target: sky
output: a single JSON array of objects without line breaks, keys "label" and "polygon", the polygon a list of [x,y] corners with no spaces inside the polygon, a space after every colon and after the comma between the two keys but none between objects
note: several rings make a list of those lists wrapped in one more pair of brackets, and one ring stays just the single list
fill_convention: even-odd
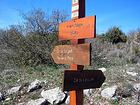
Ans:
[{"label": "sky", "polygon": [[[86,0],[86,16],[91,16],[96,15],[97,22],[96,23],[96,30],[97,34],[100,34],[105,32],[110,28],[114,26],[118,26],[123,32],[127,33],[131,31],[135,30],[138,28],[140,28],[140,0]],[[25,13],[33,9],[37,9],[39,8],[49,14],[52,11],[56,9],[58,9],[64,11],[70,16],[71,16],[71,1],[73,0],[0,0],[0,28],[6,28],[10,25],[14,25],[22,23],[23,21],[21,14],[22,12]]]}]

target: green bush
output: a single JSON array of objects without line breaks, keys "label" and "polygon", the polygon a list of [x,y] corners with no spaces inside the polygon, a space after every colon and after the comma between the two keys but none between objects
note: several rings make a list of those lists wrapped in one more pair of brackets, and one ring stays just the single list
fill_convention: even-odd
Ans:
[{"label": "green bush", "polygon": [[114,44],[116,44],[120,42],[126,42],[127,41],[127,37],[125,35],[119,27],[113,26],[115,27],[110,28],[105,34],[105,38],[110,42]]}]

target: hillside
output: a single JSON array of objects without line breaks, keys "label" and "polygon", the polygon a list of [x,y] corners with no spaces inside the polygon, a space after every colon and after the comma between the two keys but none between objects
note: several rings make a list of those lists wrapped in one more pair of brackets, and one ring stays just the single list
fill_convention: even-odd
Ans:
[{"label": "hillside", "polygon": [[[0,105],[35,105],[64,104],[69,104],[69,92],[62,92],[63,77],[64,71],[70,67],[67,65],[59,65],[55,64],[51,56],[51,53],[55,45],[59,45],[70,44],[70,41],[59,41],[57,35],[58,37],[58,24],[66,20],[66,15],[61,13],[60,11],[54,11],[49,18],[45,19],[45,13],[41,10],[37,10],[25,15],[25,23],[23,24],[12,26],[7,29],[1,29],[0,32],[0,96]],[[114,27],[108,29],[108,31],[100,35],[98,35],[93,39],[86,39],[86,43],[91,43],[91,66],[85,66],[83,70],[101,70],[104,72],[106,79],[101,88],[84,90],[84,105],[140,105],[140,30],[138,29],[131,32],[127,34],[122,31],[119,27],[114,26]]]}]

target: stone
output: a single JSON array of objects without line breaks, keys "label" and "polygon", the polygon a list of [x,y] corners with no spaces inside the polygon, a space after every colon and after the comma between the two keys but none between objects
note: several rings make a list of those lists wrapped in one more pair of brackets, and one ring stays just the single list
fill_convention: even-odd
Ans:
[{"label": "stone", "polygon": [[140,92],[140,83],[137,83],[133,85],[133,87],[136,92]]},{"label": "stone", "polygon": [[101,91],[101,96],[107,99],[110,99],[114,97],[117,87],[116,85],[111,87],[105,88],[105,89]]},{"label": "stone", "polygon": [[16,105],[26,105],[25,101],[24,103],[19,103]]},{"label": "stone", "polygon": [[27,105],[49,105],[49,104],[46,99],[42,98],[41,98],[34,100],[30,100],[30,101],[25,104]]},{"label": "stone", "polygon": [[85,89],[84,91],[84,95],[88,97],[90,97],[92,94],[92,89]]},{"label": "stone", "polygon": [[103,68],[98,68],[98,70],[102,70],[100,71],[104,72],[106,71],[106,68],[102,67]]},{"label": "stone", "polygon": [[67,96],[66,94],[61,91],[59,87],[52,89],[44,91],[45,90],[42,90],[41,95],[42,97],[46,99],[49,103],[54,104],[58,104],[62,103],[66,100]]},{"label": "stone", "polygon": [[12,94],[16,93],[20,90],[21,86],[16,86],[18,87],[13,87],[7,91],[7,94],[11,95]]},{"label": "stone", "polygon": [[[85,96],[90,97],[92,94],[93,89],[84,89],[84,91],[83,91]],[[68,96],[65,102],[66,105],[69,105],[70,101],[70,96]],[[92,104],[91,103],[91,105],[92,105]]]},{"label": "stone", "polygon": [[129,75],[133,76],[137,76],[138,74],[139,73],[127,71],[126,73]]},{"label": "stone", "polygon": [[5,99],[5,101],[10,101],[12,99],[8,97],[8,98]]},{"label": "stone", "polygon": [[70,103],[70,96],[68,96],[65,102],[65,104],[69,105]]},{"label": "stone", "polygon": [[119,97],[125,98],[133,96],[132,95],[132,91],[131,87],[127,87],[129,86],[125,87],[124,86],[122,87],[118,87],[116,91],[116,97],[120,98]]},{"label": "stone", "polygon": [[4,96],[0,91],[0,101],[4,100]]},{"label": "stone", "polygon": [[33,91],[41,88],[42,86],[41,85],[41,81],[40,81],[36,79],[36,80],[31,83],[28,87],[27,93],[28,92],[33,92]]}]

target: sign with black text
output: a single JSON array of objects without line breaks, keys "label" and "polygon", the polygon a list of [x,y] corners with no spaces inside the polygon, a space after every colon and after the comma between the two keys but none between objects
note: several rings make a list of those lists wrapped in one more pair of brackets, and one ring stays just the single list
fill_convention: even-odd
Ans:
[{"label": "sign with black text", "polygon": [[79,71],[69,70],[65,70],[64,75],[63,91],[79,90],[82,89],[96,88],[100,88],[104,81],[105,81],[105,77],[102,71],[100,70],[83,70]]}]

